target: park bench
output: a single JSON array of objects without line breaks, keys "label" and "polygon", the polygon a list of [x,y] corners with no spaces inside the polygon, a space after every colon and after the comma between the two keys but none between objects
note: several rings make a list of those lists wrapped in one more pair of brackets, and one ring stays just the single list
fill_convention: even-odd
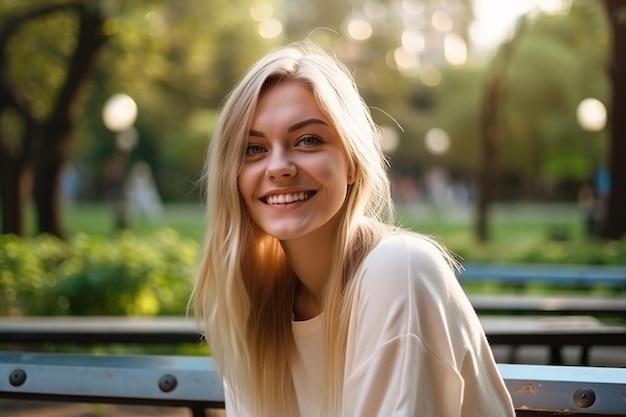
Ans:
[{"label": "park bench", "polygon": [[620,297],[612,296],[608,297],[592,296],[552,295],[524,295],[502,294],[493,295],[467,294],[474,308],[479,315],[498,314],[521,315],[525,314],[538,315],[588,315],[611,319],[626,323],[626,297]]},{"label": "park bench", "polygon": [[[467,263],[457,276],[461,284],[468,289],[468,296],[477,313],[482,316],[498,315],[504,326],[515,326],[516,334],[511,334],[505,327],[504,341],[512,343],[510,361],[515,361],[516,348],[522,345],[534,345],[541,342],[537,338],[545,340],[550,350],[550,362],[554,364],[563,363],[562,354],[562,347],[572,342],[581,347],[579,364],[588,364],[592,344],[577,343],[585,339],[583,327],[598,328],[603,326],[588,315],[618,324],[626,324],[626,267],[619,266],[566,265],[512,264],[493,264]],[[513,293],[501,293],[490,295],[472,293],[469,289],[474,284],[497,284],[504,291],[513,289]],[[519,315],[542,316],[555,316],[556,321],[552,322],[554,330],[537,329],[537,325],[543,327],[550,326],[550,320],[542,319],[543,323],[529,323]],[[580,295],[580,292],[587,292],[600,286],[611,292],[611,296]],[[523,293],[531,285],[543,287],[550,292],[541,295]],[[502,340],[495,329],[491,329],[489,336],[490,343],[499,345]],[[593,329],[587,334],[587,338],[597,345],[604,344],[599,340],[607,335],[592,335]],[[580,320],[560,317],[564,315],[581,315]],[[562,294],[572,290],[579,295]],[[563,332],[556,328],[561,325]],[[578,335],[573,333],[580,331]]]},{"label": "park bench", "polygon": [[[101,344],[163,344],[176,345],[184,343],[192,343],[197,344],[202,340],[194,321],[184,317],[119,317],[109,316],[103,317],[83,316],[81,317],[32,317],[0,318],[0,346],[17,347],[25,345],[64,344],[94,345]],[[550,350],[550,364],[563,364],[561,351],[566,346],[579,346],[581,350],[579,365],[589,364],[589,350],[595,346],[626,346],[626,326],[605,325],[593,317],[581,316],[521,316],[517,317],[505,316],[480,316],[481,322],[491,345],[527,346],[547,346]]]},{"label": "park bench", "polygon": [[[224,394],[214,361],[211,357],[141,355],[131,356],[35,353],[31,352],[0,352],[0,398],[18,400],[53,401],[187,407],[195,417],[205,416],[206,410],[224,408]],[[565,415],[574,417],[591,416],[626,416],[626,369],[616,368],[539,365],[500,364],[498,365],[519,417]]]},{"label": "park bench", "polygon": [[563,287],[567,286],[587,288],[600,285],[611,287],[622,291],[626,291],[626,266],[563,265],[515,264],[496,264],[466,263],[462,271],[458,272],[458,278],[461,283],[476,283],[493,282],[521,286],[532,283],[537,283]]}]

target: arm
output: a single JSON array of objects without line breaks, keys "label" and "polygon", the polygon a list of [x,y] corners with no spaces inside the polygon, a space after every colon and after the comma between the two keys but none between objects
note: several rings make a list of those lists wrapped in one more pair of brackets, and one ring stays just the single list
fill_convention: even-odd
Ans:
[{"label": "arm", "polygon": [[386,240],[365,259],[352,307],[346,359],[346,375],[344,385],[344,416],[433,416],[442,417],[487,416],[514,416],[510,398],[499,375],[479,321],[458,283],[454,273],[436,247],[427,240],[410,236],[399,236]]}]

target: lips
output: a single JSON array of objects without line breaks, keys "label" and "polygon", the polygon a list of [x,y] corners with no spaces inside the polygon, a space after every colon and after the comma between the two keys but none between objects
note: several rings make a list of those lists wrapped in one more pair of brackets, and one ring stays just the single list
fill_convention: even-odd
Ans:
[{"label": "lips", "polygon": [[287,204],[295,202],[308,200],[312,196],[316,193],[313,191],[302,192],[287,193],[281,194],[276,194],[265,197],[261,199],[264,203],[271,205],[283,204]]}]

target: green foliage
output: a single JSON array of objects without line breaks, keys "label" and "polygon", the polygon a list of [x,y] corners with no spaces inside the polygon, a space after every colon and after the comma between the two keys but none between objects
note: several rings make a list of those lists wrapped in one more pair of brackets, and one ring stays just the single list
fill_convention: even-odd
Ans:
[{"label": "green foliage", "polygon": [[[57,92],[66,77],[66,62],[76,42],[75,36],[77,21],[75,17],[77,11],[68,8],[30,21],[14,34],[7,46],[6,54],[12,59],[7,60],[8,75],[15,88],[31,101],[35,115],[39,117],[48,115],[54,102],[57,98]],[[24,2],[14,2],[8,1],[0,5],[0,26],[6,24],[7,16],[19,11],[35,7],[54,4],[50,2],[28,0]]]},{"label": "green foliage", "polygon": [[[199,246],[195,238],[186,238],[169,228],[162,228],[148,234],[124,233],[110,237],[78,233],[67,242],[48,236],[41,236],[25,239],[9,235],[0,236],[0,315],[185,315],[199,255]],[[581,239],[555,240],[546,235],[542,237],[531,231],[524,235],[516,232],[515,239],[505,242],[500,238],[486,244],[477,244],[470,231],[448,224],[425,224],[423,219],[419,222],[405,220],[405,225],[438,238],[463,262],[619,265],[626,266],[626,240],[614,242],[588,241]],[[523,223],[518,229],[531,230],[533,226]]]},{"label": "green foliage", "polygon": [[504,165],[508,171],[538,175],[549,182],[565,179],[585,180],[595,167],[601,164],[606,132],[592,133],[583,131],[576,118],[577,107],[580,101],[588,97],[598,98],[608,106],[609,84],[607,66],[610,54],[608,26],[600,1],[573,2],[570,13],[553,15],[541,14],[529,20],[528,26],[514,35],[516,44],[508,69],[505,92],[505,110],[502,122],[506,128],[506,143],[504,149]]},{"label": "green foliage", "polygon": [[445,243],[453,253],[465,262],[525,263],[540,264],[594,265],[619,265],[626,266],[626,239],[621,241],[590,241],[552,240],[547,238],[541,241],[529,240],[518,245],[505,245],[494,243],[478,244],[468,236],[461,236],[454,238],[446,239]]},{"label": "green foliage", "polygon": [[[214,114],[223,98],[246,69],[264,53],[276,46],[274,42],[260,38],[256,32],[257,26],[250,16],[249,9],[254,0],[216,0],[209,2],[201,0],[148,0],[140,2],[117,1],[107,25],[107,32],[111,37],[98,62],[92,90],[85,109],[86,115],[79,127],[77,137],[82,142],[76,149],[75,160],[78,165],[82,165],[96,185],[102,178],[102,171],[94,168],[101,167],[113,151],[112,134],[104,129],[101,118],[102,106],[109,96],[120,91],[128,94],[136,101],[138,108],[137,128],[139,132],[139,141],[131,156],[132,160],[146,160],[153,169],[160,192],[165,200],[184,199],[196,191],[194,183],[202,169],[204,150],[214,125]],[[89,198],[104,196],[100,193]]]},{"label": "green foliage", "polygon": [[171,229],[164,229],[154,234],[141,238],[129,233],[123,233],[109,239],[92,235],[78,234],[68,243],[49,236],[24,239],[8,235],[0,236],[0,264],[4,266],[0,271],[0,314],[47,315],[181,315],[185,314],[195,269],[198,247],[196,241],[182,238]]}]

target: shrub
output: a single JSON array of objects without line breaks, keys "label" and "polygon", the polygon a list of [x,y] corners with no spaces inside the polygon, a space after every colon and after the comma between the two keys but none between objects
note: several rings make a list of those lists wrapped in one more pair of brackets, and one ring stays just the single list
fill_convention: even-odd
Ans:
[{"label": "shrub", "polygon": [[130,233],[122,233],[113,238],[108,238],[79,234],[67,242],[48,236],[41,236],[30,239],[23,239],[13,236],[0,236],[0,263],[3,267],[0,273],[0,314],[9,315],[162,315],[185,314],[196,266],[198,246],[194,240],[182,238],[171,229],[165,229],[142,239]]}]

